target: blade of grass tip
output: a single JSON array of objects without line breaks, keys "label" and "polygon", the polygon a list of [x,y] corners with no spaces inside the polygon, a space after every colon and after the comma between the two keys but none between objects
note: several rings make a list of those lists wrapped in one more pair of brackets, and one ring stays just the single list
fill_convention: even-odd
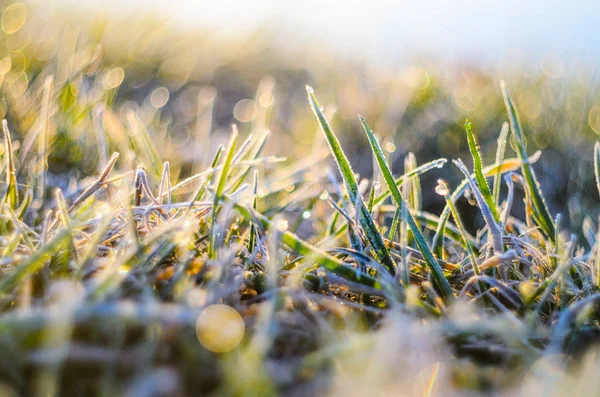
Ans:
[{"label": "blade of grass tip", "polygon": [[[448,281],[445,277],[442,269],[430,249],[420,229],[417,225],[411,213],[407,210],[405,219],[415,239],[417,245],[426,263],[430,269],[434,285],[436,289],[446,302],[450,302],[455,298],[451,287]],[[400,193],[399,189],[396,185],[391,172],[387,164],[382,150],[373,133],[363,118],[359,116],[360,121],[369,140],[374,155],[377,159],[378,163],[392,196],[399,208],[404,208],[406,204]]]},{"label": "blade of grass tip", "polygon": [[7,186],[7,192],[4,201],[7,202],[11,209],[15,210],[18,205],[18,192],[16,176],[16,170],[11,136],[6,119],[2,119],[2,127],[4,135],[5,153],[4,153],[6,160]]},{"label": "blade of grass tip", "polygon": [[[351,281],[377,289],[382,289],[382,285],[380,281],[369,275],[346,265],[340,260],[322,251],[301,239],[296,235],[286,230],[280,230],[281,241],[287,246],[302,255],[317,263],[325,269],[339,276]],[[234,209],[243,217],[247,220],[258,223],[259,226],[265,229],[274,228],[278,227],[263,215],[245,206],[235,202],[225,194],[222,199],[228,202],[233,202]]]},{"label": "blade of grass tip", "polygon": [[370,213],[364,203],[358,192],[358,188],[353,171],[349,162],[342,149],[340,144],[325,117],[311,87],[307,86],[308,98],[314,113],[328,142],[329,148],[335,159],[339,170],[344,180],[351,202],[358,202],[360,214],[360,223],[364,230],[370,243],[372,246],[378,259],[388,270],[392,275],[395,274],[395,265],[386,247],[383,239]]},{"label": "blade of grass tip", "polygon": [[526,151],[525,142],[525,138],[522,129],[518,113],[515,106],[510,98],[504,82],[501,82],[501,86],[513,136],[516,142],[518,156],[522,161],[521,170],[531,192],[531,198],[534,208],[534,217],[542,230],[551,241],[555,241],[556,237],[556,230],[546,203],[541,192],[541,188],[533,170]]},{"label": "blade of grass tip", "polygon": [[468,256],[472,266],[475,275],[480,275],[477,259],[474,252],[469,243],[467,237],[466,231],[453,201],[451,200],[450,193],[447,183],[442,179],[438,179],[438,185],[435,190],[437,194],[441,195],[445,198],[446,202],[450,209],[453,217],[462,237],[467,248]]},{"label": "blade of grass tip", "polygon": [[[505,155],[507,138],[508,138],[509,128],[508,122],[504,122],[501,129],[500,134],[497,141],[497,148],[495,162],[496,164],[500,164],[503,160]],[[494,176],[493,187],[493,197],[495,204],[500,202],[501,175],[501,173],[499,169]]]},{"label": "blade of grass tip", "polygon": [[499,218],[496,205],[493,198],[483,171],[483,163],[476,138],[472,130],[472,125],[470,121],[466,120],[465,123],[465,130],[467,135],[468,145],[473,159],[475,178],[480,191],[492,214],[495,221],[498,222]]},{"label": "blade of grass tip", "polygon": [[454,163],[467,179],[471,188],[472,189],[479,207],[489,231],[493,248],[495,254],[502,254],[503,252],[502,232],[493,216],[491,211],[484,199],[478,187],[472,178],[462,160],[458,159],[459,160],[453,160]]},{"label": "blade of grass tip", "polygon": [[227,148],[224,162],[214,196],[214,201],[212,213],[212,219],[210,232],[209,251],[209,259],[216,259],[216,248],[215,250],[217,227],[216,223],[217,219],[217,207],[221,199],[223,192],[229,173],[234,156],[235,147],[238,135],[238,131],[236,126],[232,124],[232,133]]}]

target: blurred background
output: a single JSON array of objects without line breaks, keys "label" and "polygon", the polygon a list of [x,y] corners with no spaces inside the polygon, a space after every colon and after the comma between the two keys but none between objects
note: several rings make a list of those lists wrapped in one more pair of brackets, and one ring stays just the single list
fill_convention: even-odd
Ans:
[{"label": "blurred background", "polygon": [[[370,178],[373,167],[370,151],[355,114],[361,113],[385,142],[396,174],[402,173],[406,153],[415,152],[419,164],[441,157],[470,159],[462,126],[466,117],[472,121],[488,165],[493,162],[497,138],[503,122],[507,120],[499,86],[503,79],[518,104],[528,139],[529,152],[545,151],[535,167],[552,211],[563,213],[563,226],[580,226],[586,217],[596,218],[599,209],[592,163],[593,145],[600,133],[600,101],[597,76],[600,51],[599,3],[590,1],[568,2],[534,0],[526,2],[444,1],[395,2],[389,1],[233,1],[57,0],[50,2],[34,0],[21,3],[3,2],[0,73],[1,85],[0,114],[11,118],[22,140],[36,125],[38,107],[30,105],[40,97],[45,75],[54,74],[58,94],[49,170],[59,184],[65,175],[94,173],[103,154],[98,152],[95,133],[99,122],[107,129],[133,128],[126,115],[133,110],[154,139],[161,157],[172,162],[179,177],[185,177],[207,163],[208,154],[226,139],[231,123],[236,122],[243,134],[267,128],[273,133],[268,153],[300,160],[313,151],[318,130],[306,100],[304,85],[313,85],[358,173]],[[423,177],[424,209],[438,214],[444,200],[431,192],[441,174],[455,185],[460,174],[449,165]],[[111,116],[98,116],[98,108],[112,108]],[[476,217],[467,219],[470,229],[479,224]],[[465,199],[458,206],[463,211],[470,211]]]}]

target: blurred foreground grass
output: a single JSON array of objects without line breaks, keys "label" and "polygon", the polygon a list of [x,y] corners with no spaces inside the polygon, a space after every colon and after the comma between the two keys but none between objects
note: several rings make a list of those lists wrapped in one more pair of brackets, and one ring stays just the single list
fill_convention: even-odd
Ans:
[{"label": "blurred foreground grass", "polygon": [[[178,30],[164,21],[139,16],[107,19],[63,12],[54,14],[18,3],[5,6],[0,19],[0,116],[6,119],[1,147],[2,205],[0,212],[0,393],[36,395],[339,395],[443,395],[492,392],[533,395],[594,394],[599,366],[593,347],[598,335],[600,264],[597,246],[597,195],[593,146],[600,129],[600,110],[593,73],[569,61],[548,57],[534,67],[523,61],[493,72],[461,64],[447,70],[427,60],[399,70],[340,60],[318,45],[286,47],[281,41],[271,41],[269,29],[248,37],[219,37],[208,31]],[[322,109],[310,88],[307,102],[305,84],[316,86]],[[473,169],[447,161],[463,157]]]}]

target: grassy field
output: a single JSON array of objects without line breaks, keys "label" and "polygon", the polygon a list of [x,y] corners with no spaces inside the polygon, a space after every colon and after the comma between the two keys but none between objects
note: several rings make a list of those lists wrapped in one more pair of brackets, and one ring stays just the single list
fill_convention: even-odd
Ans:
[{"label": "grassy field", "polygon": [[559,59],[543,59],[540,68],[529,68],[524,62],[496,72],[464,65],[447,72],[428,60],[395,71],[340,60],[317,44],[292,48],[269,40],[269,29],[244,38],[214,37],[211,32],[179,30],[156,18],[120,19],[46,13],[32,7],[6,3],[0,18],[0,115],[3,119],[0,163],[0,396],[25,395],[293,395],[382,395],[595,395],[600,365],[594,346],[599,335],[600,283],[598,200],[600,185],[600,108],[594,103],[597,86],[590,71]]}]

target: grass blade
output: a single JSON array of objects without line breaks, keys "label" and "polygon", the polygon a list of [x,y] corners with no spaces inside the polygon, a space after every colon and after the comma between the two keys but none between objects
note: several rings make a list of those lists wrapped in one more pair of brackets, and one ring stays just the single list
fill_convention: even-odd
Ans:
[{"label": "grass blade", "polygon": [[521,170],[530,191],[534,218],[543,231],[549,238],[552,242],[556,240],[556,229],[546,203],[542,195],[540,186],[530,162],[526,151],[525,140],[517,110],[508,93],[503,81],[501,86],[512,132],[517,148],[517,154],[522,161]]},{"label": "grass blade", "polygon": [[[418,173],[409,179],[409,183],[405,185],[407,188],[407,192],[404,197],[408,197],[408,200],[410,208],[415,210],[420,211],[422,207],[422,192],[420,180]],[[413,152],[409,152],[405,160],[405,172],[408,173],[413,171],[417,169],[417,162],[415,154]]]},{"label": "grass blade", "polygon": [[238,133],[237,127],[232,126],[232,132],[230,140],[227,147],[224,163],[219,179],[215,193],[213,206],[209,248],[209,259],[216,259],[216,251],[215,247],[217,227],[216,223],[217,221],[217,207],[222,196],[223,192],[229,173],[234,156],[235,146],[237,141]]},{"label": "grass blade", "polygon": [[[257,233],[254,222],[252,223],[250,228],[248,246],[248,251],[251,255],[254,251],[255,247],[256,233]],[[253,197],[252,206],[253,210],[257,211],[258,195],[258,172],[259,171],[255,170],[254,175],[254,184]]]},{"label": "grass blade", "polygon": [[494,252],[497,254],[503,253],[502,232],[493,216],[491,211],[484,199],[478,187],[471,177],[462,160],[458,159],[453,161],[454,163],[464,175],[470,185],[486,224],[487,225]]},{"label": "grass blade", "polygon": [[308,98],[314,113],[328,142],[331,151],[335,159],[346,186],[351,202],[358,203],[360,214],[360,223],[364,230],[371,245],[372,245],[378,259],[391,274],[395,274],[395,265],[386,247],[383,239],[371,215],[358,192],[358,187],[355,178],[354,173],[348,160],[344,153],[338,140],[328,123],[324,115],[311,87],[307,86]]},{"label": "grass blade", "polygon": [[466,120],[465,124],[465,128],[467,136],[468,144],[473,160],[475,177],[483,198],[489,207],[495,221],[498,222],[499,220],[496,204],[493,197],[483,171],[483,162],[479,151],[479,147],[473,132],[472,129],[472,125],[470,121]]},{"label": "grass blade", "polygon": [[[416,243],[432,273],[432,279],[437,291],[447,303],[455,298],[451,287],[448,281],[445,277],[442,269],[430,249],[414,219],[410,212],[406,211],[406,221],[416,241]],[[373,133],[364,119],[360,116],[360,120],[367,136],[384,178],[393,197],[399,208],[405,207],[406,203],[402,197],[398,188],[395,183],[392,174],[386,161],[382,150]]]},{"label": "grass blade", "polygon": [[7,179],[7,192],[4,201],[7,202],[11,209],[16,210],[18,205],[18,192],[16,176],[16,170],[12,145],[12,141],[7,122],[4,118],[2,121],[2,126],[4,137],[6,165]]},{"label": "grass blade", "polygon": [[[506,147],[506,143],[508,136],[509,130],[509,126],[508,122],[504,122],[501,129],[500,134],[497,141],[497,148],[495,162],[496,164],[500,164],[503,160],[505,155]],[[499,203],[500,201],[501,173],[499,169],[494,176],[493,187],[493,198],[495,203]]]}]

